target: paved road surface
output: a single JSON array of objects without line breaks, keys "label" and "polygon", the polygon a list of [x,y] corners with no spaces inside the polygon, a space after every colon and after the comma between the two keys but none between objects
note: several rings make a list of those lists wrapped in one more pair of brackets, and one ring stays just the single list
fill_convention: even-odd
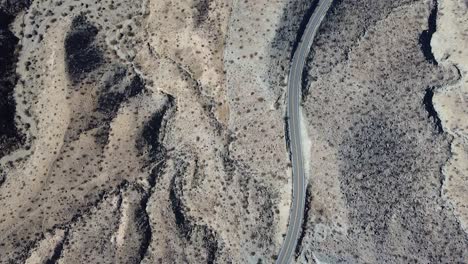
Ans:
[{"label": "paved road surface", "polygon": [[301,98],[301,81],[306,59],[308,54],[317,30],[322,20],[331,4],[332,0],[321,0],[315,11],[311,17],[293,58],[288,80],[287,104],[287,113],[289,125],[289,133],[291,152],[293,176],[293,195],[288,228],[286,236],[276,262],[278,264],[289,263],[294,255],[303,219],[305,206],[306,186],[304,172],[304,166],[302,146],[300,137],[301,133],[300,114],[299,109]]}]

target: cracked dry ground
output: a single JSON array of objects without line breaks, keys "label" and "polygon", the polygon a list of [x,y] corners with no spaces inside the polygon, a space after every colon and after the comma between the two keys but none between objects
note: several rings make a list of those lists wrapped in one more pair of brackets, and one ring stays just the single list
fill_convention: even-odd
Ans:
[{"label": "cracked dry ground", "polygon": [[[0,0],[0,263],[272,263],[278,253],[287,224],[291,194],[291,176],[284,123],[286,82],[291,54],[317,1],[148,0],[144,1]],[[467,263],[466,204],[463,200],[464,163],[450,151],[463,152],[462,125],[447,101],[456,96],[445,96],[441,88],[461,85],[466,75],[466,60],[455,61],[456,54],[465,54],[442,45],[431,51],[431,41],[439,26],[449,28],[461,37],[468,5],[456,0],[439,3],[424,0],[373,1],[336,0],[325,18],[312,49],[305,77],[303,107],[305,127],[310,138],[309,172],[306,216],[295,259],[297,263]],[[458,20],[440,19],[451,14],[457,12]],[[438,34],[439,43],[453,35]]]}]

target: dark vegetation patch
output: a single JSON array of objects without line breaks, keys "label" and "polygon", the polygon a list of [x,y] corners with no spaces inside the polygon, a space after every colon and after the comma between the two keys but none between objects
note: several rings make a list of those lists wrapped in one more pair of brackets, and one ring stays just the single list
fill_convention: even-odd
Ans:
[{"label": "dark vegetation patch", "polygon": [[433,6],[430,15],[428,19],[428,29],[423,31],[420,35],[419,39],[419,43],[421,47],[421,49],[427,61],[431,63],[431,64],[438,65],[437,61],[436,60],[432,51],[431,42],[432,37],[434,33],[435,33],[437,29],[437,25],[436,20],[437,22],[438,3],[437,0],[433,0]]},{"label": "dark vegetation patch", "polygon": [[166,150],[161,142],[164,136],[164,130],[166,123],[164,119],[165,116],[171,108],[173,108],[175,104],[174,98],[168,95],[168,102],[163,106],[161,110],[153,114],[149,121],[144,125],[141,136],[136,143],[136,147],[140,154],[142,154],[146,146],[148,150],[151,163],[161,160],[165,154]]},{"label": "dark vegetation patch", "polygon": [[143,198],[140,203],[140,207],[136,210],[135,214],[136,218],[136,222],[139,223],[138,227],[140,230],[142,236],[138,254],[140,259],[139,264],[143,260],[148,250],[152,240],[153,236],[150,222],[148,214],[146,210],[150,196],[153,193],[149,192],[143,196]]},{"label": "dark vegetation patch", "polygon": [[204,225],[193,224],[191,219],[186,216],[185,208],[181,198],[183,194],[182,191],[182,178],[187,168],[188,164],[180,159],[176,165],[177,171],[171,181],[169,196],[173,213],[175,217],[177,227],[179,232],[185,240],[189,241],[201,238],[203,241],[193,241],[195,245],[199,244],[203,245],[204,250],[206,250],[207,258],[207,263],[216,263],[216,256],[218,249],[217,235],[215,231],[211,230],[208,226]]},{"label": "dark vegetation patch", "polygon": [[94,43],[96,37],[98,33],[98,29],[88,21],[84,15],[81,15],[74,18],[64,43],[65,49],[65,57],[68,73],[73,81],[77,82],[85,78],[87,74],[98,68],[103,61],[103,55],[101,50]]},{"label": "dark vegetation patch", "polygon": [[217,241],[216,234],[213,230],[209,229],[208,226],[204,225],[199,228],[202,230],[200,230],[203,235],[203,242],[204,246],[207,251],[207,264],[214,264],[216,260],[216,256],[218,249],[218,245]]},{"label": "dark vegetation patch", "polygon": [[290,117],[288,116],[287,115],[284,119],[284,125],[285,137],[285,141],[288,152],[288,154],[291,162],[291,158],[292,152],[291,154],[290,139],[290,134],[289,121]]},{"label": "dark vegetation patch", "polygon": [[309,73],[303,86],[303,94],[305,99],[308,96],[310,83],[316,81],[319,75],[326,74],[335,69],[337,65],[349,59],[349,54],[354,49],[360,38],[366,36],[367,30],[401,6],[412,3],[412,0],[402,0],[384,1],[364,0],[360,1],[348,0],[333,0],[321,25],[318,30],[309,55],[306,61],[305,71]]},{"label": "dark vegetation patch", "polygon": [[[313,59],[315,53],[314,44],[313,44],[310,51],[308,56],[307,56],[305,65],[301,75],[302,79],[301,80],[301,88],[302,100],[305,101],[310,91],[309,90],[309,84],[312,82],[317,80],[317,78],[318,77],[309,75],[309,74],[311,70],[311,66]],[[324,21],[325,21],[327,17],[335,15],[338,11],[337,10],[340,6],[340,5],[343,0],[333,0],[325,16]],[[318,35],[320,30],[320,26],[316,34]],[[315,3],[316,6],[319,3]],[[347,57],[347,54],[344,56]],[[295,51],[293,48],[293,52]],[[314,10],[316,7],[315,5]],[[316,41],[313,42],[316,43]]]},{"label": "dark vegetation patch", "polygon": [[310,91],[309,87],[308,87],[312,80],[316,80],[316,78],[315,77],[311,77],[309,80],[309,74],[310,66],[307,61],[311,57],[308,57],[305,64],[301,74],[301,100],[303,103],[306,99],[306,98]]},{"label": "dark vegetation patch", "polygon": [[390,117],[384,114],[378,115],[376,112],[351,128],[352,134],[344,141],[341,153],[342,157],[346,162],[346,166],[342,171],[341,185],[348,204],[354,208],[353,218],[356,219],[356,224],[372,233],[377,237],[383,238],[388,228],[388,222],[395,209],[395,205],[408,201],[415,190],[414,186],[416,179],[416,167],[411,164],[421,154],[417,152],[418,147],[415,140],[405,136],[406,132],[393,125]]},{"label": "dark vegetation patch", "polygon": [[30,5],[29,1],[3,1],[0,5],[0,158],[18,148],[25,143],[25,136],[20,132],[15,123],[16,103],[14,97],[14,89],[18,80],[16,72],[17,54],[16,50],[19,39],[9,30],[9,26],[13,21],[15,17],[21,10],[25,9]]},{"label": "dark vegetation patch", "polygon": [[[0,24],[0,147],[0,156],[6,155],[7,151],[13,148],[17,145],[24,143],[24,137],[19,132],[15,123],[16,103],[14,97],[14,90],[17,80],[17,76],[15,72],[16,64],[16,59],[15,51],[18,40],[7,28],[9,24]],[[0,13],[0,17],[5,16],[5,14]]]},{"label": "dark vegetation patch", "polygon": [[271,234],[274,233],[273,227],[274,225],[274,217],[275,219],[274,208],[275,204],[273,202],[277,199],[269,188],[259,183],[254,180],[254,191],[252,194],[252,189],[248,192],[251,193],[250,201],[252,202],[252,205],[257,205],[259,209],[258,215],[260,219],[264,219],[263,221],[257,222],[256,229],[256,243],[259,248],[266,248],[273,243]]},{"label": "dark vegetation patch", "polygon": [[[143,196],[138,207],[136,208],[135,215],[135,222],[138,223],[137,228],[138,226],[138,231],[141,235],[140,245],[138,249],[138,253],[139,261],[136,263],[141,263],[145,256],[149,248],[153,235],[149,218],[146,208],[147,208],[149,199],[151,197],[153,188],[155,184],[150,182],[150,190],[146,191],[142,188],[137,185],[135,185],[138,191],[143,194]],[[156,173],[160,174],[163,170],[164,164],[160,164],[152,173]]]},{"label": "dark vegetation patch", "polygon": [[[350,132],[341,145],[339,155],[345,162],[340,175],[341,188],[349,207],[349,217],[354,226],[350,231],[350,237],[371,238],[370,245],[376,249],[379,263],[398,263],[417,252],[415,258],[429,259],[429,263],[455,263],[465,255],[462,251],[468,244],[468,238],[450,212],[444,208],[442,201],[437,198],[438,192],[442,187],[439,178],[440,168],[444,162],[438,146],[439,142],[432,137],[434,134],[425,132],[416,125],[409,127],[388,113],[375,112],[361,118],[348,131]],[[401,240],[389,226],[396,223],[409,233],[408,237]],[[406,251],[403,255],[394,255],[389,249],[395,244],[404,246]],[[442,211],[435,212],[430,208],[442,207]]]},{"label": "dark vegetation patch", "polygon": [[68,232],[68,228],[65,232],[64,237],[64,239],[58,243],[58,244],[54,249],[53,254],[50,258],[46,260],[45,264],[57,264],[62,254],[63,249],[65,240],[67,239],[69,231]]},{"label": "dark vegetation patch", "polygon": [[2,170],[0,167],[0,186],[4,183],[6,179],[6,175]]},{"label": "dark vegetation patch", "polygon": [[[62,229],[69,230],[70,227],[82,220],[85,216],[90,215],[92,210],[100,205],[104,199],[106,199],[112,192],[111,188],[108,189],[99,191],[99,192],[83,196],[86,201],[86,204],[79,208],[70,208],[70,212],[72,215],[70,220],[63,223],[57,224],[41,232],[31,233],[32,230],[24,229],[24,232],[15,232],[6,236],[5,241],[7,241],[15,247],[15,251],[5,263],[25,263],[26,259],[31,255],[31,251],[37,247],[40,241],[45,239],[45,232],[52,233],[58,229]],[[68,236],[65,236],[64,245],[67,245],[68,241]],[[5,245],[0,242],[0,250],[2,250]],[[117,187],[121,189],[121,186]],[[45,210],[47,209],[43,208],[41,209]]]},{"label": "dark vegetation patch", "polygon": [[112,119],[116,116],[117,112],[120,107],[121,103],[137,95],[144,90],[145,86],[143,80],[139,76],[135,76],[132,80],[130,84],[126,86],[123,92],[117,91],[111,91],[105,92],[100,95],[98,99],[98,105],[97,110],[105,114],[108,119]]},{"label": "dark vegetation patch", "polygon": [[[143,235],[139,251],[140,261],[144,258],[152,240],[153,235],[147,211],[146,210],[150,198],[152,194],[158,178],[163,174],[165,166],[164,157],[166,154],[166,150],[161,141],[164,137],[163,133],[165,124],[164,117],[167,113],[174,105],[174,98],[168,95],[168,103],[164,105],[163,109],[154,114],[149,121],[144,127],[141,137],[136,141],[136,147],[141,154],[145,146],[149,148],[150,156],[150,164],[156,163],[156,167],[152,168],[148,180],[150,187],[149,191],[145,193],[140,203],[140,207],[136,214],[141,224],[142,235]],[[175,206],[177,206],[177,201],[175,201]]]},{"label": "dark vegetation patch", "polygon": [[[104,146],[107,145],[108,141],[110,126],[110,124],[104,124],[103,126],[96,130],[96,131],[93,136],[94,136],[95,143],[100,146]],[[97,127],[97,125],[92,125],[91,123],[90,127]]]},{"label": "dark vegetation patch", "polygon": [[274,39],[272,42],[272,48],[280,50],[290,50],[290,58],[291,60],[297,47],[305,30],[307,24],[311,16],[315,10],[320,0],[315,0],[311,1],[290,1],[283,11],[283,16],[281,19],[281,25],[277,31]]},{"label": "dark vegetation patch", "polygon": [[234,161],[231,157],[230,159],[229,153],[223,153],[222,156],[222,161],[223,169],[225,172],[225,178],[226,182],[231,182],[232,180],[236,169],[234,163]]},{"label": "dark vegetation patch", "polygon": [[115,87],[119,87],[124,81],[127,76],[128,72],[125,67],[120,66],[116,66],[113,70],[112,74],[108,75],[108,77],[104,79],[102,86],[103,93],[104,92],[108,92],[111,90],[115,90]]},{"label": "dark vegetation patch", "polygon": [[[163,122],[165,112],[163,109],[162,111],[155,113],[151,118],[148,123],[146,123],[143,129],[141,138],[144,143],[149,148],[150,156],[156,159],[156,157],[160,156],[163,147],[160,142],[160,133]],[[141,149],[141,147],[138,148]]]},{"label": "dark vegetation patch", "polygon": [[[8,0],[4,1],[0,1],[0,13],[5,14],[10,17],[14,17],[22,10],[24,10],[28,8],[31,4],[32,0]],[[3,23],[3,19],[8,19],[5,17],[1,16],[0,19],[0,23]]]},{"label": "dark vegetation patch", "polygon": [[195,11],[194,18],[195,24],[194,22],[195,27],[198,27],[207,21],[209,13],[209,7],[211,0],[197,0],[194,5]]},{"label": "dark vegetation patch", "polygon": [[298,28],[296,31],[297,32],[295,40],[293,43],[292,47],[291,56],[290,54],[291,59],[293,58],[295,51],[296,51],[299,44],[306,29],[308,23],[310,19],[318,5],[320,1],[321,0],[314,0],[310,2],[312,3],[306,2],[309,6],[306,8],[305,12],[302,16],[302,18]]},{"label": "dark vegetation patch", "polygon": [[[414,41],[397,48],[400,53],[391,54],[410,64],[404,70],[399,63],[378,62],[374,67],[383,73],[370,82],[364,82],[358,77],[358,88],[369,89],[364,96],[342,83],[329,86],[330,91],[318,90],[311,97],[319,106],[313,108],[312,118],[320,120],[319,126],[327,127],[321,133],[338,147],[338,158],[342,163],[339,176],[341,190],[345,199],[350,225],[348,236],[350,243],[343,243],[348,253],[359,252],[362,248],[376,256],[375,263],[458,263],[466,259],[467,238],[450,209],[446,208],[439,194],[442,187],[440,169],[445,163],[449,154],[449,145],[445,135],[438,134],[427,125],[427,119],[421,101],[429,101],[427,106],[431,107],[431,93],[427,93],[424,100],[419,96],[428,85],[430,76],[437,68],[424,61],[415,36]],[[314,45],[316,52],[311,70],[316,76],[333,71],[335,63],[346,62],[345,52],[352,50],[373,23],[382,19],[392,12],[396,12],[394,8],[411,1],[349,1],[343,0],[339,12],[328,18]],[[363,72],[347,69],[343,76],[347,78]],[[357,263],[364,262],[364,257],[356,255]],[[338,128],[329,136],[329,128]],[[359,61],[349,68],[359,67]],[[337,122],[330,122],[330,117],[336,118]],[[397,254],[394,250],[395,246],[401,249]],[[330,249],[317,243],[319,248]],[[324,112],[319,108],[329,106]],[[349,38],[343,38],[343,34],[349,34]]]},{"label": "dark vegetation patch", "polygon": [[[307,23],[317,6],[319,0],[306,1],[304,0],[298,0],[296,1],[290,1],[282,11],[282,15],[280,23],[275,33],[275,36],[271,45],[272,54],[270,58],[269,76],[271,76],[270,81],[270,87],[284,87],[283,83],[283,79],[290,69],[290,62],[306,27]],[[281,95],[283,88],[279,91],[275,91],[277,95]]]},{"label": "dark vegetation patch", "polygon": [[433,89],[434,91],[434,87],[430,88],[427,88],[423,99],[423,104],[428,114],[428,118],[433,122],[435,127],[439,133],[444,133],[443,129],[442,124],[437,112],[434,107],[433,102],[433,98],[434,94]]},{"label": "dark vegetation patch", "polygon": [[310,184],[309,186],[308,184],[306,190],[305,205],[304,216],[302,222],[302,226],[300,236],[299,236],[295,251],[296,258],[298,257],[301,252],[302,248],[302,243],[304,239],[306,232],[306,228],[309,221],[309,214],[311,203],[311,197],[312,197]]},{"label": "dark vegetation patch", "polygon": [[184,173],[187,168],[188,164],[180,160],[177,165],[177,174],[172,178],[170,187],[169,198],[171,202],[171,206],[175,217],[175,221],[179,231],[184,238],[189,239],[191,235],[192,228],[191,224],[188,219],[186,219],[183,209],[183,205],[181,199],[180,200],[181,192],[180,184],[179,182]]},{"label": "dark vegetation patch", "polygon": [[143,81],[139,76],[135,76],[130,83],[123,88],[123,91],[119,91],[119,86],[123,83],[126,76],[126,71],[117,69],[116,73],[108,80],[104,84],[103,90],[98,99],[97,111],[103,115],[103,117],[91,119],[88,125],[89,128],[101,127],[94,135],[96,143],[103,145],[107,145],[110,127],[110,122],[115,118],[120,107],[123,102],[141,93],[145,89],[145,85]]},{"label": "dark vegetation patch", "polygon": [[339,11],[337,10],[343,1],[344,0],[332,0],[332,2],[330,8],[327,12],[327,15],[336,15]]}]

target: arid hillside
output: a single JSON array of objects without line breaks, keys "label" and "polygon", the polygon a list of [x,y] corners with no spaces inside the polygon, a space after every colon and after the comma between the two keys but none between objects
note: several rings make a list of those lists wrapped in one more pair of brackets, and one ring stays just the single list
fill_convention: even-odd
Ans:
[{"label": "arid hillside", "polygon": [[[286,94],[291,59],[306,25],[318,2],[301,0],[248,1],[228,0],[42,0],[0,0],[0,263],[274,263],[287,229],[292,193],[291,164],[287,133]],[[468,262],[467,162],[466,121],[468,7],[464,1],[409,0],[387,1],[361,0],[335,0],[321,25],[304,70],[302,109],[302,140],[306,143],[307,187],[306,215],[296,250],[295,263],[461,263]]]},{"label": "arid hillside", "polygon": [[[442,104],[444,89],[460,84],[461,72],[450,62],[443,63],[435,45],[437,40],[443,48],[451,50],[440,38],[462,38],[462,22],[458,22],[456,31],[448,33],[444,28],[447,17],[462,21],[462,7],[449,11],[447,7],[459,1],[382,1],[343,1],[336,1],[321,29],[310,54],[303,105],[309,128],[311,165],[309,176],[307,225],[300,251],[299,262],[341,263],[465,263],[468,259],[468,237],[463,209],[467,202],[463,191],[466,187],[466,159],[454,152],[457,140],[449,124],[461,124],[466,105]],[[443,113],[444,106],[458,112],[448,115]]]},{"label": "arid hillside", "polygon": [[[287,75],[288,53],[271,45],[277,37],[277,27],[282,23],[286,2],[257,1],[253,3],[224,1],[123,1],[48,1],[2,2],[2,11],[9,14],[1,32],[11,39],[3,45],[7,51],[3,71],[11,77],[2,87],[9,96],[3,106],[9,109],[2,132],[1,185],[0,262],[5,263],[222,263],[271,262],[278,250],[287,224],[290,195],[289,159],[284,133],[283,85],[269,76]],[[279,60],[284,66],[271,72]],[[288,39],[283,39],[284,47],[289,46]]]}]

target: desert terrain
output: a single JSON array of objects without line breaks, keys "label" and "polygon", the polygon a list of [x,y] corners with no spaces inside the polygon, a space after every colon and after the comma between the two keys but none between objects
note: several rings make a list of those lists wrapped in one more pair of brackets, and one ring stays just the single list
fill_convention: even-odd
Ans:
[{"label": "desert terrain", "polygon": [[[159,0],[0,0],[0,263],[275,263],[285,238],[293,199],[291,154],[286,111],[289,68],[306,25],[321,1]],[[318,28],[302,75],[301,134],[306,180],[305,212],[291,263],[468,263],[468,103],[468,2],[460,0],[405,0],[385,1],[363,0],[334,0]]]}]

